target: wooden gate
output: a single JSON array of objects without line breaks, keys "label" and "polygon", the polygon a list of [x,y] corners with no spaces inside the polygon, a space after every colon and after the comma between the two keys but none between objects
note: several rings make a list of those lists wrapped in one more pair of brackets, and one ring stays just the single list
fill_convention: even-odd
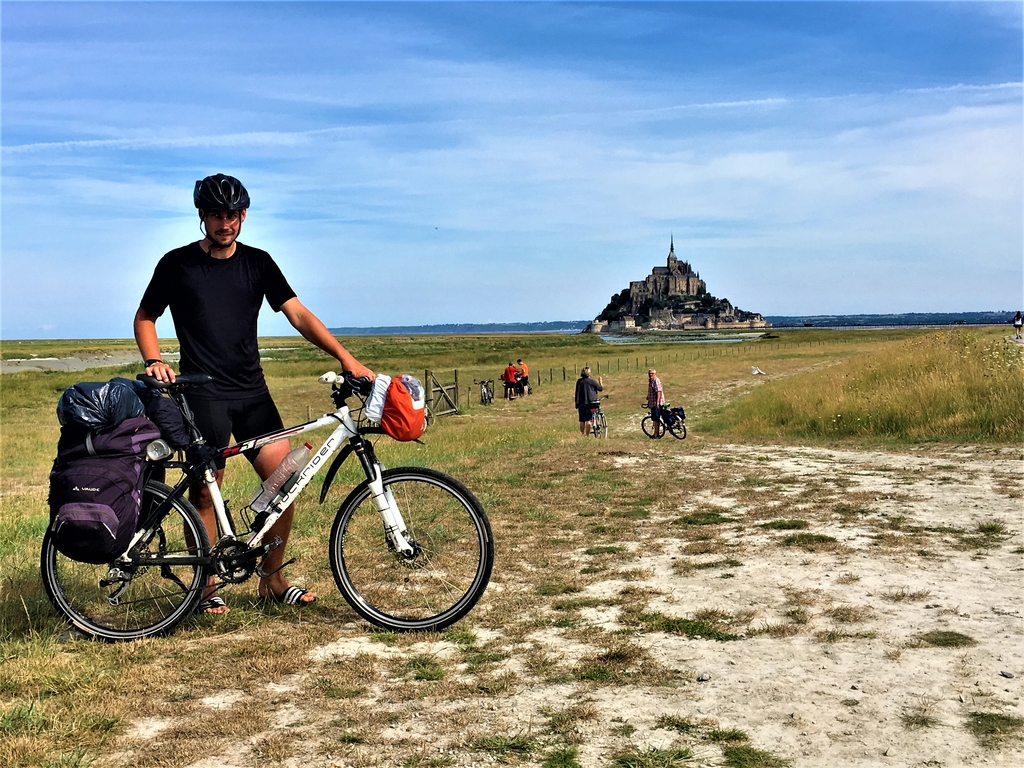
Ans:
[{"label": "wooden gate", "polygon": [[426,401],[432,416],[436,417],[458,413],[459,404],[459,381],[457,369],[454,373],[454,383],[441,383],[432,371],[425,370],[424,384],[426,389]]}]

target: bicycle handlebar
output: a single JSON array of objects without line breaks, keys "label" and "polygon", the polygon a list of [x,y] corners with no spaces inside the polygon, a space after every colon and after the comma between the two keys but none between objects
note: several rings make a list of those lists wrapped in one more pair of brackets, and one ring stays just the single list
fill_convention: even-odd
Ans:
[{"label": "bicycle handlebar", "polygon": [[137,375],[136,379],[146,384],[148,387],[156,389],[168,389],[179,386],[181,387],[201,385],[213,382],[216,379],[211,375],[203,373],[183,374],[178,374],[173,382],[159,380],[152,376],[143,373]]}]

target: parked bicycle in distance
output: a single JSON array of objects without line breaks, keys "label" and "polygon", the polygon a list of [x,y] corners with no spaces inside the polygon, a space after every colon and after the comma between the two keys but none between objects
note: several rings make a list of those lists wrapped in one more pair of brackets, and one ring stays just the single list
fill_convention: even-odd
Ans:
[{"label": "parked bicycle in distance", "polygon": [[[138,526],[127,551],[108,563],[97,565],[75,561],[58,552],[48,531],[42,544],[41,571],[45,589],[55,608],[80,632],[107,641],[132,640],[169,633],[197,608],[212,576],[214,586],[241,583],[255,574],[263,557],[282,543],[278,537],[268,541],[267,532],[312,480],[317,471],[330,463],[319,497],[322,504],[342,463],[354,453],[366,477],[340,504],[328,540],[329,560],[337,587],[354,611],[372,624],[394,631],[438,631],[466,616],[486,589],[493,565],[494,547],[489,521],[479,501],[464,485],[446,474],[423,467],[382,468],[369,436],[383,434],[382,427],[357,425],[345,400],[368,395],[370,382],[328,372],[318,380],[330,385],[336,410],[310,422],[280,430],[228,447],[209,446],[196,427],[184,394],[187,387],[211,381],[206,374],[178,375],[174,384],[139,375],[149,387],[167,391],[180,410],[193,438],[187,454],[176,455],[163,440],[153,440],[146,449],[148,463]],[[325,427],[335,428],[325,441],[258,512],[247,505],[238,511],[238,528],[215,480],[216,462],[276,441]],[[217,528],[216,542],[208,542],[206,527],[185,494],[190,483],[204,483],[213,498]],[[181,476],[172,486],[164,482],[166,470],[180,470]]]},{"label": "parked bicycle in distance", "polygon": [[474,384],[479,385],[480,387],[480,401],[482,405],[490,405],[493,401],[493,380],[482,380],[480,381],[474,380]]},{"label": "parked bicycle in distance", "polygon": [[[687,432],[685,421],[685,412],[683,407],[671,407],[667,402],[661,407],[660,416],[661,430],[652,415],[647,415],[642,419],[641,426],[644,433],[652,439],[662,438],[667,430],[676,438],[681,440],[686,438]],[[645,410],[650,408],[644,402],[642,406]]]},{"label": "parked bicycle in distance", "polygon": [[[601,407],[599,400],[597,403],[591,406],[592,410],[590,424],[590,431],[592,436],[599,439],[608,437],[608,426],[606,417]],[[608,395],[603,395],[600,400],[608,398]]]}]

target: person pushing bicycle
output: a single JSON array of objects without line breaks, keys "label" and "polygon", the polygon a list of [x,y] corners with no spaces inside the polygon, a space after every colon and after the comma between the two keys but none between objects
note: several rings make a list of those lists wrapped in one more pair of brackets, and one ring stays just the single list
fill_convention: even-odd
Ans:
[{"label": "person pushing bicycle", "polygon": [[658,377],[656,370],[652,368],[648,370],[649,382],[647,400],[647,405],[650,410],[654,423],[655,437],[661,437],[664,433],[665,427],[661,420],[661,414],[662,408],[665,404],[665,398],[661,381]]},{"label": "person pushing bicycle", "polygon": [[578,411],[580,433],[585,436],[590,435],[592,414],[595,409],[599,407],[600,401],[599,392],[603,390],[603,379],[599,376],[596,381],[591,376],[591,370],[589,366],[583,368],[575,387],[575,405]]},{"label": "person pushing bicycle", "polygon": [[[375,374],[353,357],[299,299],[268,252],[241,243],[238,238],[250,204],[249,194],[239,179],[218,173],[195,182],[193,200],[199,216],[202,239],[166,253],[157,264],[134,319],[134,334],[148,374],[161,381],[175,381],[175,373],[161,357],[156,322],[169,307],[181,351],[180,372],[210,374],[214,381],[189,389],[189,399],[197,426],[207,442],[217,447],[227,446],[231,434],[240,442],[284,427],[260,366],[256,321],[264,299],[307,340],[337,360],[345,372],[372,380]],[[288,508],[269,532],[269,538],[278,537],[282,543],[264,558],[258,592],[263,600],[299,606],[309,605],[317,598],[313,592],[288,584],[282,573],[286,543],[292,526],[293,507]],[[270,476],[290,450],[288,440],[280,440],[246,454],[262,481]],[[204,485],[190,487],[190,499],[198,511],[213,543],[217,529],[212,498]],[[230,611],[211,584],[198,610],[219,615]],[[218,460],[217,483],[222,484],[224,459]]]}]

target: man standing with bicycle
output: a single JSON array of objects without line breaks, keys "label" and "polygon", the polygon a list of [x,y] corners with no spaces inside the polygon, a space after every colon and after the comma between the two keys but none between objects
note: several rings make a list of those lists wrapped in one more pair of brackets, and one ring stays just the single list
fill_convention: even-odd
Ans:
[{"label": "man standing with bicycle", "polygon": [[[270,254],[237,241],[251,201],[245,187],[235,178],[218,173],[196,182],[194,196],[203,239],[167,253],[157,265],[134,319],[134,334],[148,374],[161,381],[174,381],[175,373],[161,358],[155,322],[169,307],[181,350],[180,369],[182,373],[207,373],[215,378],[211,383],[189,389],[189,399],[197,426],[209,445],[227,447],[231,435],[240,442],[284,427],[268,388],[260,364],[257,337],[257,317],[265,298],[275,312],[281,311],[297,331],[311,343],[338,360],[343,370],[357,377],[373,378],[373,373],[353,357],[299,300]],[[282,544],[264,558],[258,591],[261,599],[303,607],[317,599],[311,591],[289,585],[282,573],[286,543],[292,526],[293,508],[289,507],[269,531],[268,539],[280,538]],[[247,457],[264,481],[291,450],[287,439],[266,445]],[[211,543],[217,540],[213,502],[208,490],[199,483],[190,489],[190,499],[205,523]],[[230,610],[211,586],[198,610],[218,614]],[[217,484],[223,482],[223,459],[217,470]]]},{"label": "man standing with bicycle", "polygon": [[592,412],[600,405],[600,397],[599,392],[603,390],[603,379],[599,376],[596,381],[590,376],[592,370],[588,367],[584,367],[576,384],[575,395],[575,405],[578,411],[579,421],[579,428],[582,435],[586,436],[590,435]]},{"label": "man standing with bicycle", "polygon": [[665,403],[665,399],[662,384],[656,374],[656,369],[649,369],[649,382],[647,400],[647,405],[650,410],[654,425],[655,437],[660,438],[664,433],[665,427],[661,420],[661,416],[662,408]]}]

